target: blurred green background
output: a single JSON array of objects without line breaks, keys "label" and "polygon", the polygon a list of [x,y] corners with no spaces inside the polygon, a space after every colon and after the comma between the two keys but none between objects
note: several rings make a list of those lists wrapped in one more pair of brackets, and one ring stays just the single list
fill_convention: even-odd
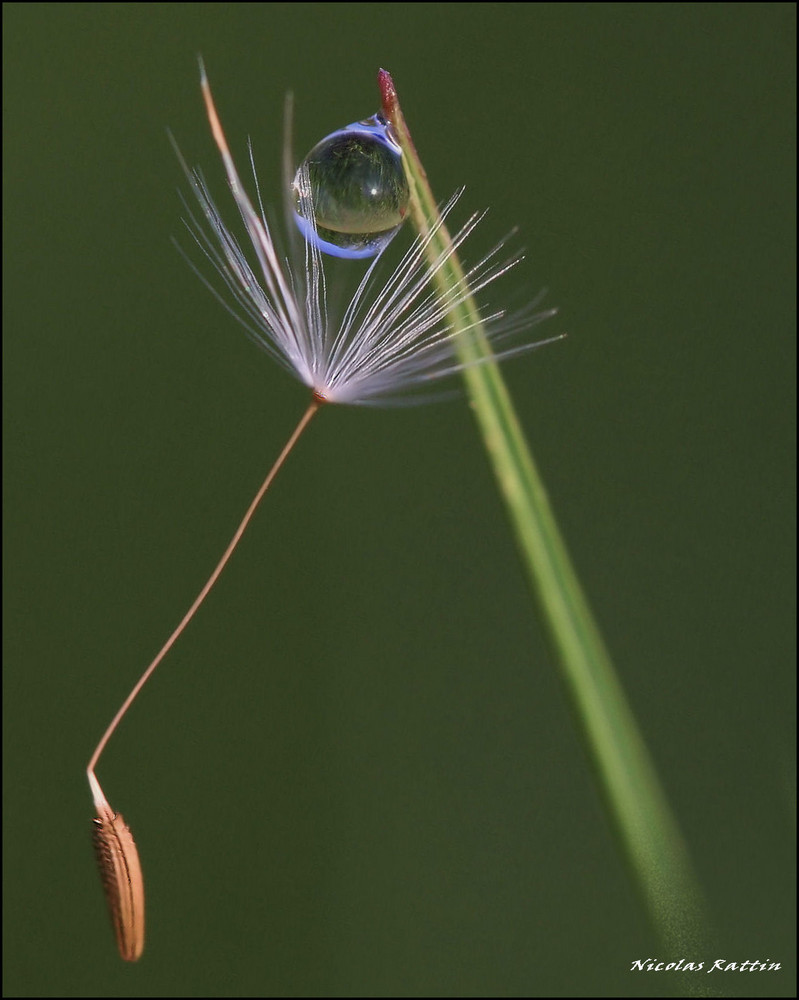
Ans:
[{"label": "blurred green background", "polygon": [[[794,4],[4,4],[5,446],[5,996],[665,996],[683,981],[628,971],[635,958],[777,959],[784,973],[717,977],[720,995],[794,996],[794,32]],[[570,336],[505,368],[569,545],[684,831],[718,925],[713,954],[662,956],[622,865],[556,675],[466,403],[388,411],[329,408],[318,419],[280,477],[216,592],[119,730],[98,770],[111,802],[132,823],[148,888],[148,947],[136,967],[117,959],[91,851],[85,763],[105,724],[198,590],[307,401],[307,393],[254,348],[169,242],[181,234],[180,171],[165,136],[168,126],[232,218],[199,95],[196,53],[204,55],[224,124],[240,159],[251,134],[266,202],[278,203],[283,94],[295,91],[297,151],[377,107],[376,69],[390,68],[433,187],[442,199],[464,183],[468,208],[491,207],[481,235],[489,246],[516,224],[528,258],[490,296],[520,306],[545,286],[561,313],[539,334]]]}]

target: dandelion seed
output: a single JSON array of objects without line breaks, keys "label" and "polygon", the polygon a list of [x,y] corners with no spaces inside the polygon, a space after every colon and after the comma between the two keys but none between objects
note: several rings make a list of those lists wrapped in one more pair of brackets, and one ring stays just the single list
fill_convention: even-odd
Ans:
[{"label": "dandelion seed", "polygon": [[[402,183],[388,166],[391,190],[376,206],[366,201],[344,210],[320,199],[327,178],[320,164],[320,142],[301,165],[286,192],[287,216],[297,216],[305,249],[293,264],[279,255],[258,193],[260,211],[256,211],[241,181],[219,120],[205,71],[201,65],[201,86],[212,134],[222,158],[229,185],[257,259],[257,272],[224,222],[200,172],[189,170],[178,152],[202,216],[188,223],[198,245],[215,267],[232,298],[233,306],[221,301],[242,321],[252,340],[311,390],[311,401],[248,508],[231,541],[197,597],[122,704],[100,740],[86,768],[96,810],[95,843],[120,955],[131,962],[141,955],[144,939],[144,891],[137,849],[128,825],[111,807],[94,772],[107,743],[143,687],[194,616],[226,566],[267,489],[321,404],[388,405],[427,398],[428,387],[463,370],[456,354],[456,339],[470,328],[455,327],[450,314],[472,294],[480,292],[520,261],[519,254],[500,261],[502,242],[466,272],[466,284],[443,293],[433,290],[435,276],[473,232],[483,215],[473,214],[451,239],[451,245],[431,261],[426,258],[433,241],[460,198],[460,191],[443,206],[440,219],[426,235],[416,237],[386,280],[382,278],[383,253],[406,213]],[[328,311],[326,275],[321,247],[346,258],[374,255],[340,319],[334,322]],[[555,312],[534,313],[529,309],[512,317],[499,310],[480,317],[482,329],[495,344]],[[550,341],[523,344],[498,351],[493,359],[510,357]],[[386,130],[386,121],[378,116],[348,128]],[[341,129],[327,140],[349,132]]]},{"label": "dandelion seed", "polygon": [[96,855],[119,952],[122,958],[128,961],[136,961],[141,955],[144,945],[144,888],[138,852],[131,831],[121,815],[111,813],[110,806],[108,811],[102,808],[97,809],[102,814],[95,819],[93,832]]}]

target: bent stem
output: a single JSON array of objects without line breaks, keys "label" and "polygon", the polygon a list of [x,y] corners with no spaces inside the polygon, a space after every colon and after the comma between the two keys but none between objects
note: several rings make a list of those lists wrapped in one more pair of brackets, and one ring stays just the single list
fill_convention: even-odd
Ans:
[{"label": "bent stem", "polygon": [[[146,683],[188,625],[212,589],[233,554],[263,497],[309,422],[321,404],[321,399],[314,397],[258,490],[222,556],[203,587],[179,623],[134,686],[111,721],[98,743],[87,766],[86,772],[98,817],[102,824],[112,825],[118,816],[110,805],[95,774],[97,764],[111,737]],[[130,851],[135,855],[135,846],[131,839]]]},{"label": "bent stem", "polygon": [[[673,816],[644,741],[579,582],[506,387],[483,330],[475,301],[468,295],[450,314],[455,330],[467,331],[457,338],[468,394],[509,515],[537,603],[584,737],[590,751],[613,822],[654,925],[666,947],[680,952],[694,950],[705,936],[704,905],[677,822]],[[411,191],[410,209],[415,229],[431,238],[427,250],[431,259],[439,258],[451,243],[401,110],[392,79],[385,70],[378,77],[385,116],[393,125],[402,149]],[[454,250],[450,250],[435,277],[440,293],[450,299],[454,288],[464,289],[464,273]]]}]

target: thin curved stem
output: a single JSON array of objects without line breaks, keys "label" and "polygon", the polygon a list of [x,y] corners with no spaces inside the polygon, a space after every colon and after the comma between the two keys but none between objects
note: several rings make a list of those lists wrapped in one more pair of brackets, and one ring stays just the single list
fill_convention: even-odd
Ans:
[{"label": "thin curved stem", "polygon": [[322,403],[314,397],[253,499],[227,547],[205,584],[177,626],[131,690],[115,715],[95,748],[87,767],[87,776],[99,818],[112,819],[114,814],[95,775],[95,768],[110,738],[146,683],[187,626],[215,584],[236,548],[263,497],[305,428]]}]

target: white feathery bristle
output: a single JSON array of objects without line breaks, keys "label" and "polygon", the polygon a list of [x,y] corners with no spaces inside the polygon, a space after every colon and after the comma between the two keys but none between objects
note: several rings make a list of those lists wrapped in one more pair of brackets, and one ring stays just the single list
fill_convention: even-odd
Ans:
[{"label": "white feathery bristle", "polygon": [[[307,241],[299,260],[288,261],[278,254],[265,213],[256,211],[242,183],[226,141],[203,68],[201,83],[212,132],[223,160],[229,184],[258,263],[257,275],[240,245],[225,224],[200,171],[188,169],[178,151],[203,219],[189,212],[187,224],[201,250],[218,271],[234,300],[232,305],[219,296],[257,344],[312,390],[318,399],[334,403],[386,405],[425,399],[424,388],[432,382],[455,374],[465,367],[457,358],[455,340],[465,331],[453,328],[451,311],[500,277],[522,260],[518,254],[498,263],[504,240],[467,271],[465,286],[441,295],[431,280],[473,232],[485,213],[472,215],[452,237],[450,246],[431,263],[426,257],[429,245],[460,199],[461,189],[442,207],[440,220],[425,236],[417,236],[387,278],[383,250],[371,261],[340,318],[334,322],[329,312],[325,258],[313,241]],[[485,333],[493,343],[551,316],[555,310],[506,316],[502,309],[480,318]],[[307,167],[300,169],[295,185],[301,214],[315,224],[310,178]],[[492,357],[495,361],[541,345],[527,343],[498,351]]]}]

